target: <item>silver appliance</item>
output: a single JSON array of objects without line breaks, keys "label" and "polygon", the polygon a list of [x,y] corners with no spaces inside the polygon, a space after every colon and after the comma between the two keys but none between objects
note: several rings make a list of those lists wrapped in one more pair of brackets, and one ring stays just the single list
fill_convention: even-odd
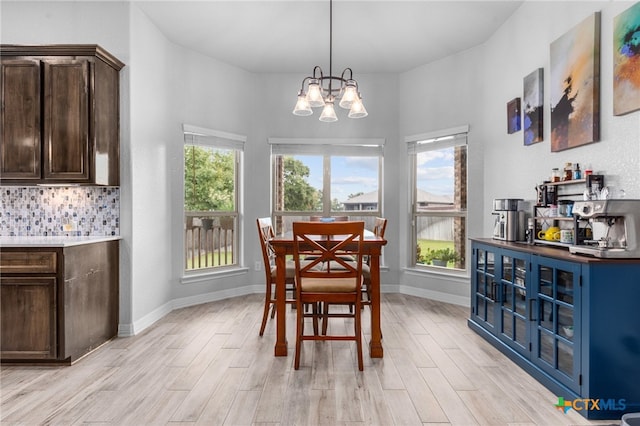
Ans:
[{"label": "silver appliance", "polygon": [[[576,201],[573,208],[573,214],[576,218],[581,229],[590,229],[590,238],[578,238],[577,244],[569,247],[570,253],[591,255],[602,258],[640,258],[640,199],[610,199],[606,200]],[[587,231],[583,235],[589,235]]]},{"label": "silver appliance", "polygon": [[524,231],[525,223],[523,210],[518,210],[519,202],[524,201],[521,199],[495,199],[493,203],[493,210],[492,215],[496,215],[495,220],[493,234],[493,239],[508,241],[520,241],[524,240]]}]

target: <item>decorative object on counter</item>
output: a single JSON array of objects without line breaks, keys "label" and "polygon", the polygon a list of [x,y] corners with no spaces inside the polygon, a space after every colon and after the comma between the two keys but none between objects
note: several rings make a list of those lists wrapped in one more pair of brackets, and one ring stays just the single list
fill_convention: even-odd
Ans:
[{"label": "decorative object on counter", "polygon": [[551,182],[559,182],[561,179],[559,168],[552,168],[551,175]]},{"label": "decorative object on counter", "polygon": [[637,3],[614,18],[613,25],[613,113],[617,116],[629,113],[640,109],[640,44],[637,39],[640,26],[640,3]]},{"label": "decorative object on counter", "polygon": [[492,215],[496,216],[494,225],[493,238],[506,241],[523,241],[525,238],[525,229],[524,210],[518,210],[519,204],[523,199],[508,199],[494,199]]},{"label": "decorative object on counter", "polygon": [[523,85],[523,128],[524,146],[543,141],[543,68],[539,68],[524,78]]},{"label": "decorative object on counter", "polygon": [[508,123],[507,130],[508,134],[512,134],[517,132],[521,130],[521,120],[520,113],[521,111],[520,98],[515,98],[507,103],[507,115]]},{"label": "decorative object on counter", "polygon": [[568,162],[566,162],[564,168],[564,175],[563,180],[566,181],[572,180],[573,174],[573,168],[572,163]]},{"label": "decorative object on counter", "polygon": [[92,187],[88,186],[72,187],[29,187],[3,186],[0,196],[0,236],[111,236],[120,234],[119,221],[120,200],[118,187]]},{"label": "decorative object on counter", "polygon": [[559,241],[561,237],[561,231],[559,227],[553,226],[549,228],[545,231],[539,231],[537,234],[538,238],[542,240],[553,241]]},{"label": "decorative object on counter", "polygon": [[640,258],[640,200],[625,199],[621,200],[605,200],[577,201],[574,206],[574,213],[580,226],[591,228],[592,239],[578,239],[575,244],[569,248],[570,253],[585,254],[603,258]]},{"label": "decorative object on counter", "polygon": [[600,35],[600,12],[596,12],[552,43],[550,49],[551,120],[551,151],[556,152],[594,142],[600,138],[599,111],[600,75],[599,71],[600,61],[599,55]]},{"label": "decorative object on counter", "polygon": [[573,174],[573,178],[574,180],[578,180],[582,178],[580,167],[578,163],[576,163],[574,167]]}]

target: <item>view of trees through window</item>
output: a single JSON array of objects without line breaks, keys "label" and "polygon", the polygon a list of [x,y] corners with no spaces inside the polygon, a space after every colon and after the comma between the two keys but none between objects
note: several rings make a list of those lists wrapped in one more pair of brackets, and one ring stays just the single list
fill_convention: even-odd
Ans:
[{"label": "view of trees through window", "polygon": [[186,144],[184,148],[184,199],[185,221],[185,271],[228,266],[237,264],[237,237],[236,233],[238,213],[237,208],[237,168],[238,151],[234,149],[191,144]]}]

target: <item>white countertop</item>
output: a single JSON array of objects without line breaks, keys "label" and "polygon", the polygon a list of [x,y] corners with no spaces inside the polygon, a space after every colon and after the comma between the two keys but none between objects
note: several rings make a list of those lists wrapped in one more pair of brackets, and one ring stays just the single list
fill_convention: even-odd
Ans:
[{"label": "white countertop", "polygon": [[82,236],[78,237],[60,236],[0,236],[0,247],[65,247],[102,242],[119,240],[123,237],[120,236]]}]

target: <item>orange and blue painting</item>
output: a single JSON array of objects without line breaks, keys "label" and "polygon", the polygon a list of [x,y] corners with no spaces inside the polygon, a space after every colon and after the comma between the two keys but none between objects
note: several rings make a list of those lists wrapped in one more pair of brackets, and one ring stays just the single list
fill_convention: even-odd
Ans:
[{"label": "orange and blue painting", "polygon": [[613,63],[614,67],[613,80],[613,103],[614,115],[622,115],[640,109],[640,2],[636,4],[614,18],[613,51],[614,57]]},{"label": "orange and blue painting", "polygon": [[543,140],[543,68],[538,68],[523,79],[523,121],[524,145],[530,145]]},{"label": "orange and blue painting", "polygon": [[550,84],[551,116],[551,151],[556,152],[598,141],[600,136],[599,116],[600,112],[600,12],[596,12],[552,43],[550,49]]}]

